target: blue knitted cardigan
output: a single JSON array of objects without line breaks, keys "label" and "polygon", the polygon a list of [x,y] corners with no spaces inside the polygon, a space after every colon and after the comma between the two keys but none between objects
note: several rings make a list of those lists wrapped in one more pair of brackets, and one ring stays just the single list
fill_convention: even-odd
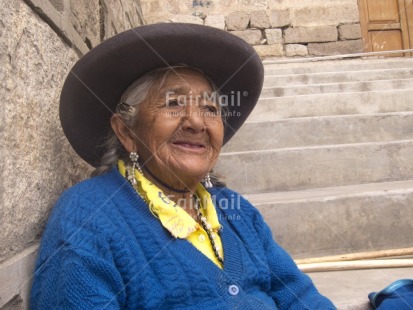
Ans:
[{"label": "blue knitted cardigan", "polygon": [[113,169],[106,174],[81,182],[64,193],[53,210],[43,236],[36,267],[31,295],[31,309],[220,309],[336,309],[329,300],[319,294],[309,277],[300,272],[288,254],[273,241],[271,231],[257,210],[247,201],[234,192],[226,188],[214,188],[210,190],[223,228],[221,235],[223,243],[225,260],[223,270],[219,268],[185,239],[175,239],[150,212],[146,204],[117,170]]}]

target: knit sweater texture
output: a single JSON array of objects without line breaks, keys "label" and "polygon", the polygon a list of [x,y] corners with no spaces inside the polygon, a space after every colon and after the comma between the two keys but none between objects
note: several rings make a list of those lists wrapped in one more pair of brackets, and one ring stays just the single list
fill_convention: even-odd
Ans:
[{"label": "knit sweater texture", "polygon": [[273,241],[271,232],[258,211],[247,201],[234,192],[226,188],[214,188],[210,190],[223,229],[221,233],[225,256],[224,266],[222,270],[186,240],[174,238],[150,212],[146,204],[117,170],[113,169],[105,174],[80,183],[65,192],[60,198],[53,210],[44,233],[37,263],[31,295],[31,309],[228,309],[321,309],[336,309],[329,300],[319,294],[308,276],[300,272],[289,255]]}]

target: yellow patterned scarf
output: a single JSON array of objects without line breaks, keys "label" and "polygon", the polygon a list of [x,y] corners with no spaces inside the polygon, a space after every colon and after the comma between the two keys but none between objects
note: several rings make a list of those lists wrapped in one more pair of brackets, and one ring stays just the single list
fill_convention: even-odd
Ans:
[{"label": "yellow patterned scarf", "polygon": [[[187,240],[221,269],[223,268],[222,263],[216,257],[208,238],[206,231],[183,209],[170,199],[154,184],[143,176],[139,171],[135,170],[135,175],[137,182],[135,188],[137,192],[147,204],[152,214],[159,219],[162,225],[176,238],[186,239]],[[201,205],[200,207],[202,215],[206,217],[207,221],[211,226],[215,234],[215,243],[220,256],[224,257],[222,241],[217,232],[222,227],[219,223],[217,214],[210,195],[208,191],[200,183],[196,189],[196,194]],[[118,168],[121,174],[126,178],[126,169],[123,161],[119,159]]]},{"label": "yellow patterned scarf", "polygon": [[[136,188],[138,193],[147,203],[151,211],[161,222],[164,227],[176,238],[187,238],[190,234],[199,229],[202,228],[187,212],[170,199],[154,184],[146,178],[137,170],[135,170],[135,175],[137,182]],[[201,204],[201,211],[215,232],[219,230],[221,226],[219,225],[218,217],[209,192],[199,183],[196,189],[196,194],[198,197]],[[121,174],[125,177],[126,175],[126,169],[123,161],[119,159],[118,167]]]}]

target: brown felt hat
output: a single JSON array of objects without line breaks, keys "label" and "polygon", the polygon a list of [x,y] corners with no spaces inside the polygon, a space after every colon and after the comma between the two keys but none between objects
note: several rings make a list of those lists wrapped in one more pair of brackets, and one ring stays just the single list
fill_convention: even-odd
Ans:
[{"label": "brown felt hat", "polygon": [[263,80],[263,65],[255,50],[243,40],[225,31],[206,26],[180,23],[163,23],[137,27],[114,36],[98,45],[81,58],[74,66],[67,77],[62,90],[60,101],[60,119],[63,130],[69,142],[80,157],[93,166],[98,166],[104,151],[102,143],[110,128],[110,118],[123,93],[131,83],[144,74],[157,68],[180,64],[201,69],[215,84],[220,89],[220,93],[228,96],[228,115],[224,138],[225,144],[241,126],[256,104],[262,88]]}]

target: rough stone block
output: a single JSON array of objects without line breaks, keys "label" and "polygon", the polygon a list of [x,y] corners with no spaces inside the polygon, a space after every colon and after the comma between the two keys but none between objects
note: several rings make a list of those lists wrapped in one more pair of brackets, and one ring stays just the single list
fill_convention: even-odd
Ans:
[{"label": "rough stone block", "polygon": [[331,25],[337,25],[347,23],[354,23],[359,22],[359,12],[357,4],[357,1],[353,1],[353,3],[344,3],[341,1],[330,1],[329,3],[318,6],[314,6],[310,7],[305,6],[292,10],[292,25],[295,27],[307,27]]},{"label": "rough stone block", "polygon": [[137,1],[120,0],[104,0],[112,13],[113,17],[113,20],[117,22],[120,26],[118,31],[121,32],[127,30],[131,28],[139,26],[143,24],[142,17],[141,9]]},{"label": "rough stone block", "polygon": [[101,3],[101,10],[104,16],[104,25],[103,29],[105,30],[104,39],[108,38],[120,32],[139,26],[143,24],[141,8],[138,2],[133,1],[121,0],[102,0]]},{"label": "rough stone block", "polygon": [[347,24],[341,25],[338,27],[339,39],[341,40],[345,40],[360,39],[361,37],[361,31],[360,24],[356,23],[358,24]]},{"label": "rough stone block", "polygon": [[[46,19],[46,23],[60,36],[61,36],[64,41],[69,42],[72,47],[80,54],[84,54],[88,52],[91,46],[91,42],[82,38],[80,34],[75,30],[73,25],[70,19],[70,0],[57,0],[52,2],[48,1],[40,0],[27,0],[26,3],[33,9],[33,13],[36,14],[44,19]],[[63,13],[64,9],[67,11]]]},{"label": "rough stone block", "polygon": [[270,45],[255,45],[254,48],[258,54],[262,57],[276,56],[277,57],[284,56],[283,44],[272,44]]},{"label": "rough stone block", "polygon": [[[250,8],[255,9],[259,7],[263,7],[264,8],[269,6],[270,0],[238,0],[238,3],[247,8],[252,9]],[[222,2],[224,2],[223,0]]]},{"label": "rough stone block", "polygon": [[290,57],[295,56],[307,56],[308,54],[308,49],[306,45],[298,44],[288,44],[285,46],[285,50],[286,56]]},{"label": "rough stone block", "polygon": [[[172,14],[181,14],[188,13],[187,10],[182,10],[180,7],[180,1],[170,0],[166,1],[164,1],[162,2],[167,11]],[[192,4],[195,2],[191,3],[191,9],[193,9]],[[137,0],[136,2],[138,2]]]},{"label": "rough stone block", "polygon": [[248,12],[240,11],[236,11],[226,16],[225,20],[227,28],[227,30],[231,31],[232,30],[244,30],[247,28],[250,21],[249,14]]},{"label": "rough stone block", "polygon": [[146,16],[144,17],[147,24],[165,23],[171,23],[170,16],[152,16],[148,17]]},{"label": "rough stone block", "polygon": [[64,1],[62,0],[49,0],[50,2],[53,6],[54,7],[59,11],[60,11],[60,12],[64,10]]},{"label": "rough stone block", "polygon": [[203,25],[204,21],[200,18],[196,16],[190,15],[175,15],[174,17],[170,18],[170,21],[176,23],[189,23]]},{"label": "rough stone block", "polygon": [[259,10],[261,11],[252,11],[250,14],[250,27],[253,28],[262,29],[269,28],[270,26],[268,17],[265,11],[263,10]]},{"label": "rough stone block", "polygon": [[343,41],[324,43],[312,43],[308,44],[308,51],[310,55],[322,56],[348,54],[359,53],[363,52],[363,44],[362,40],[349,40],[347,41]]},{"label": "rough stone block", "polygon": [[321,27],[308,27],[287,28],[284,33],[284,39],[285,43],[300,43],[321,42],[328,42],[337,41],[338,37],[337,28],[334,26],[323,26]]},{"label": "rough stone block", "polygon": [[0,140],[2,144],[0,149],[1,167],[0,192],[2,197],[1,214],[0,262],[6,260],[38,240],[51,207],[64,190],[90,173],[87,164],[83,163],[70,147],[62,132],[59,120],[58,103],[63,82],[73,64],[78,58],[77,54],[41,19],[22,1],[0,0],[1,7],[0,14],[2,37],[0,41],[0,64],[2,76],[0,80],[0,119]]},{"label": "rough stone block", "polygon": [[230,33],[235,35],[243,39],[244,40],[248,43],[253,45],[258,44],[260,44],[262,39],[261,31],[260,30],[256,30],[248,29],[247,30],[241,31],[231,31]]},{"label": "rough stone block", "polygon": [[141,0],[140,2],[143,14],[146,20],[148,18],[153,18],[157,17],[162,16],[162,19],[165,20],[165,15],[169,16],[168,14],[167,7],[168,6],[164,5],[164,1],[158,0]]},{"label": "rough stone block", "polygon": [[283,40],[282,35],[282,30],[280,29],[265,29],[265,34],[267,41],[268,44],[277,44],[282,43]]},{"label": "rough stone block", "polygon": [[209,15],[205,18],[204,25],[214,27],[220,29],[225,29],[225,17],[222,15]]},{"label": "rough stone block", "polygon": [[95,46],[101,42],[100,33],[100,17],[99,13],[100,11],[99,0],[70,0],[70,21],[77,32],[81,36],[83,40],[90,49]]},{"label": "rough stone block", "polygon": [[276,28],[283,27],[290,25],[290,10],[286,9],[284,10],[271,10],[270,15],[270,23],[272,28]]}]

